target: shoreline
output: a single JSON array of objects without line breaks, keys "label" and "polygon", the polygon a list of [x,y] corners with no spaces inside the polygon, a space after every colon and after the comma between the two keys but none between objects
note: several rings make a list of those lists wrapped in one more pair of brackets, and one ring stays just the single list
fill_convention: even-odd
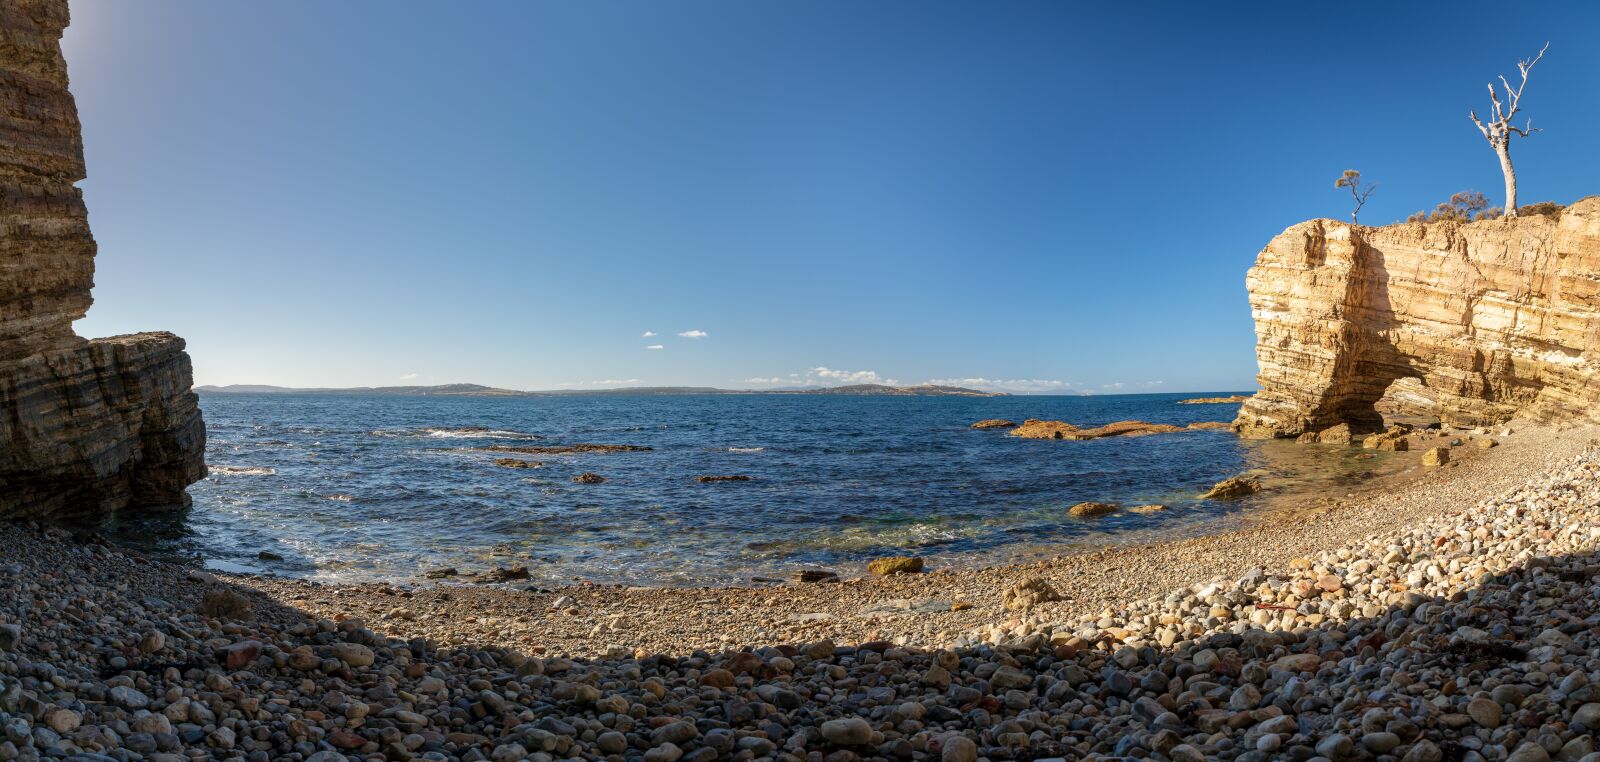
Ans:
[{"label": "shoreline", "polygon": [[[536,593],[439,587],[336,586],[216,575],[152,559],[54,528],[0,533],[0,759],[347,761],[355,759],[640,762],[784,762],[1072,760],[1141,757],[1159,760],[1390,759],[1590,760],[1600,725],[1600,682],[1590,684],[1586,666],[1600,645],[1600,452],[1589,429],[1528,430],[1502,452],[1431,472],[1397,494],[1195,540],[1102,550],[1035,564],[771,589],[646,589],[582,587]],[[930,594],[971,597],[972,608],[939,613],[888,604]],[[831,606],[843,615],[771,627],[768,616]]]},{"label": "shoreline", "polygon": [[[596,656],[618,647],[655,653],[687,653],[699,649],[830,638],[844,643],[886,640],[930,648],[971,642],[974,629],[1015,619],[1003,606],[1004,593],[1018,579],[1037,576],[1050,582],[1066,599],[1041,608],[1033,617],[1065,619],[1201,581],[1242,574],[1252,568],[1286,564],[1295,558],[1488,498],[1552,463],[1577,454],[1600,429],[1586,426],[1559,430],[1515,423],[1516,433],[1491,450],[1476,452],[1442,469],[1410,469],[1351,491],[1353,496],[1310,501],[1293,494],[1243,515],[1212,520],[1221,526],[1195,537],[1150,541],[1134,536],[1110,543],[1056,549],[1047,557],[996,564],[951,565],[914,575],[844,577],[840,583],[642,586],[585,582],[531,587],[445,583],[323,583],[288,577],[218,575],[324,616],[353,615],[398,634],[459,642],[471,640],[574,657]],[[637,619],[650,622],[648,629],[618,625]]]}]

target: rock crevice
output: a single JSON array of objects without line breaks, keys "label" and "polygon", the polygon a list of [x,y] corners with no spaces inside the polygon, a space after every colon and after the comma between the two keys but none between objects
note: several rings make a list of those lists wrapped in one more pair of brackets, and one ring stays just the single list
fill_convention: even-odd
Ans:
[{"label": "rock crevice", "polygon": [[1435,415],[1451,426],[1481,426],[1523,417],[1546,421],[1600,420],[1600,197],[1587,198],[1556,214],[1467,223],[1406,223],[1376,228],[1315,219],[1289,228],[1266,245],[1246,279],[1256,326],[1260,392],[1244,403],[1234,426],[1243,435],[1257,438],[1296,436],[1344,424],[1359,433],[1381,430],[1384,421],[1373,406],[1392,388],[1425,388],[1435,401]]},{"label": "rock crevice", "polygon": [[81,130],[58,41],[69,20],[66,0],[18,0],[0,5],[0,518],[97,519],[122,509],[173,506],[186,502],[184,487],[203,476],[205,432],[192,386],[192,371],[183,340],[167,332],[84,340],[71,327],[90,307],[96,249],[78,182],[85,177]]}]

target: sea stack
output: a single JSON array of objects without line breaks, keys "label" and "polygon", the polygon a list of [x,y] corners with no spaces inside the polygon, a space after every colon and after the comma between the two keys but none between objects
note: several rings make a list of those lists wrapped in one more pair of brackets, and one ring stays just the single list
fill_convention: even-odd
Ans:
[{"label": "sea stack", "polygon": [[71,324],[85,315],[91,303],[96,248],[81,191],[74,185],[86,176],[80,125],[59,43],[70,16],[66,0],[17,0],[0,8],[0,250],[0,411],[0,519],[23,518],[93,520],[123,509],[158,509],[186,504],[185,486],[203,477],[205,431],[192,386],[191,365],[182,339],[164,331],[91,340],[76,336]]}]

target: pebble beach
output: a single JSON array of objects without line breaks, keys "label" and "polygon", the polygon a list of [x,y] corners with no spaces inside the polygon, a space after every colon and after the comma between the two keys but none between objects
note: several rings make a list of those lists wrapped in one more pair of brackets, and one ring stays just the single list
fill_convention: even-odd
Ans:
[{"label": "pebble beach", "polygon": [[489,760],[920,760],[1148,759],[1600,760],[1591,733],[1600,727],[1600,590],[1592,575],[1600,542],[1600,457],[1588,429],[1521,431],[1500,448],[1415,479],[1406,489],[1292,515],[1224,535],[1156,546],[1110,548],[1024,565],[773,588],[515,590],[447,585],[339,588],[287,580],[222,576],[121,551],[91,536],[16,525],[0,539],[0,759]]}]

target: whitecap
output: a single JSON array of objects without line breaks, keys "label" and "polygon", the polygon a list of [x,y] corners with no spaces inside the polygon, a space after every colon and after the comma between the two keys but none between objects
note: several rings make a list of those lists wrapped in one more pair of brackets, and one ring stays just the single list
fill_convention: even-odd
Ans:
[{"label": "whitecap", "polygon": [[212,475],[248,475],[252,476],[265,475],[276,475],[276,470],[269,467],[248,467],[221,465],[209,465],[209,470]]},{"label": "whitecap", "polygon": [[508,430],[489,429],[481,427],[460,427],[458,428],[426,428],[422,430],[427,436],[438,438],[464,438],[513,439],[524,440],[539,439],[539,435]]},{"label": "whitecap", "polygon": [[761,447],[747,447],[743,448],[739,447],[731,447],[727,448],[727,452],[748,453],[759,452],[764,451],[765,448]]}]

